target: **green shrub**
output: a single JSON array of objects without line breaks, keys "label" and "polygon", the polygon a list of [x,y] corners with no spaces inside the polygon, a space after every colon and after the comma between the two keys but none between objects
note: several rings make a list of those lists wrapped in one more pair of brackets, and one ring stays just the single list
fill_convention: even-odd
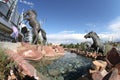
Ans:
[{"label": "green shrub", "polygon": [[6,79],[4,78],[9,75],[10,68],[14,65],[16,64],[8,57],[4,51],[5,50],[0,49],[0,80]]}]

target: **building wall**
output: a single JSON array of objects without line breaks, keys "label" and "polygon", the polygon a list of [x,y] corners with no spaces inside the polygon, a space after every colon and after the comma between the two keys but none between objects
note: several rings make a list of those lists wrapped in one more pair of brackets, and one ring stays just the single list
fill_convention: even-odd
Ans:
[{"label": "building wall", "polygon": [[7,15],[9,8],[10,7],[6,6],[8,5],[1,2],[0,3],[0,14],[7,17]]},{"label": "building wall", "polygon": [[[18,24],[20,19],[20,15],[17,9],[17,4],[18,0],[7,0],[7,2],[4,2],[4,0],[0,0],[0,30],[4,31],[9,34],[13,33],[12,32],[12,27],[15,26],[18,28],[19,27]],[[22,35],[23,34],[19,33],[20,41],[22,40]]]},{"label": "building wall", "polygon": [[6,3],[0,2],[0,16],[3,16],[1,17],[9,21],[14,25],[17,27],[20,19],[20,15],[18,11],[17,10],[17,4],[18,0],[8,0],[8,2]]}]

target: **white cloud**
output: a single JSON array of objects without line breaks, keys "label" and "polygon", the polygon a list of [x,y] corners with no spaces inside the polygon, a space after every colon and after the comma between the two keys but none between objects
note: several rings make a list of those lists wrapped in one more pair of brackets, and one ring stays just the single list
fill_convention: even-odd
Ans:
[{"label": "white cloud", "polygon": [[101,34],[101,36],[107,40],[114,41],[120,41],[120,16],[118,16],[118,17],[114,19],[110,22],[109,21],[108,28],[108,33]]},{"label": "white cloud", "polygon": [[86,24],[86,26],[91,27],[96,27],[96,24],[95,24],[90,23]]},{"label": "white cloud", "polygon": [[114,23],[109,26],[109,29],[115,32],[120,32],[120,21],[115,23]]},{"label": "white cloud", "polygon": [[[78,43],[88,41],[92,41],[92,39],[85,39],[84,36],[86,33],[81,33],[83,34],[79,33],[75,33],[75,31],[69,31],[65,30],[67,31],[62,31],[56,34],[57,33],[53,34],[47,34],[48,42],[59,44],[60,43]],[[109,24],[108,26],[107,24],[108,31],[99,33],[98,36],[100,37],[101,41],[105,42],[106,41],[120,41],[120,17],[115,18],[117,19],[112,20]],[[96,25],[92,24],[85,24],[88,26],[92,26],[96,27]]]},{"label": "white cloud", "polygon": [[[64,31],[60,32],[56,34],[48,34],[47,37],[49,41],[47,42],[59,44],[60,43],[79,43],[85,41],[87,41],[87,39],[85,39],[84,36],[86,34],[74,33],[74,31]],[[88,39],[88,41],[89,40],[91,39]]]},{"label": "white cloud", "polygon": [[26,1],[27,0],[20,0],[21,3],[28,5],[31,7],[35,6],[34,5],[34,3]]},{"label": "white cloud", "polygon": [[119,36],[117,34],[113,33],[105,33],[101,34],[98,34],[98,35],[103,42],[108,41],[115,41],[119,40]]},{"label": "white cloud", "polygon": [[74,33],[76,31],[70,31],[64,30],[66,31],[59,32],[63,34]]},{"label": "white cloud", "polygon": [[[50,43],[60,44],[61,43],[78,43],[88,41],[92,42],[92,39],[85,39],[84,36],[86,33],[85,34],[77,33],[61,33],[64,31],[60,32],[56,34],[48,34],[47,36],[49,44]],[[100,38],[102,42],[109,41],[114,41],[119,40],[120,36],[119,38],[119,34],[111,33],[100,33],[102,34],[98,34],[98,35]]]},{"label": "white cloud", "polygon": [[116,33],[116,32],[119,33],[120,33],[120,17],[118,17],[111,22],[110,23],[108,27],[108,29]]}]

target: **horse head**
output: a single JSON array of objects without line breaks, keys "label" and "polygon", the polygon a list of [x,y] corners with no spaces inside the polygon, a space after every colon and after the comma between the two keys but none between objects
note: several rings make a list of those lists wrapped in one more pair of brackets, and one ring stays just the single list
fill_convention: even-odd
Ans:
[{"label": "horse head", "polygon": [[90,32],[83,37],[85,38],[88,39],[86,38],[91,38],[95,37],[99,39],[99,36],[94,32],[92,31]]},{"label": "horse head", "polygon": [[[27,11],[23,13],[23,18],[26,19],[24,18],[29,18],[34,16],[35,18],[37,15],[37,14],[35,10],[27,10]],[[30,15],[31,15],[31,16],[30,17]]]},{"label": "horse head", "polygon": [[26,12],[23,13],[23,18],[26,18],[28,14],[27,10]]},{"label": "horse head", "polygon": [[88,38],[92,38],[94,32],[92,31],[90,32],[83,37],[87,39]]}]

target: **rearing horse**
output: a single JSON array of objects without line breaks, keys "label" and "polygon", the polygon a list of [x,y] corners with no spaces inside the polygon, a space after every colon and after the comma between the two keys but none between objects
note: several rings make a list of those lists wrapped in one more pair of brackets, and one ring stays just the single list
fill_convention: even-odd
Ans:
[{"label": "rearing horse", "polygon": [[33,10],[29,10],[23,13],[23,15],[24,20],[25,20],[29,21],[29,25],[33,28],[34,37],[33,35],[33,42],[31,43],[36,44],[38,43],[38,36],[39,38],[38,33],[41,31],[43,39],[45,42],[47,40],[46,35],[46,33],[43,29],[42,30],[40,25],[36,18],[37,17],[37,13]]},{"label": "rearing horse", "polygon": [[104,49],[105,49],[104,45],[101,41],[99,37],[95,32],[92,31],[90,32],[83,37],[87,39],[88,38],[92,38],[93,42],[92,46],[91,44],[91,50],[93,47],[94,51],[95,51],[99,52],[104,53]]}]

